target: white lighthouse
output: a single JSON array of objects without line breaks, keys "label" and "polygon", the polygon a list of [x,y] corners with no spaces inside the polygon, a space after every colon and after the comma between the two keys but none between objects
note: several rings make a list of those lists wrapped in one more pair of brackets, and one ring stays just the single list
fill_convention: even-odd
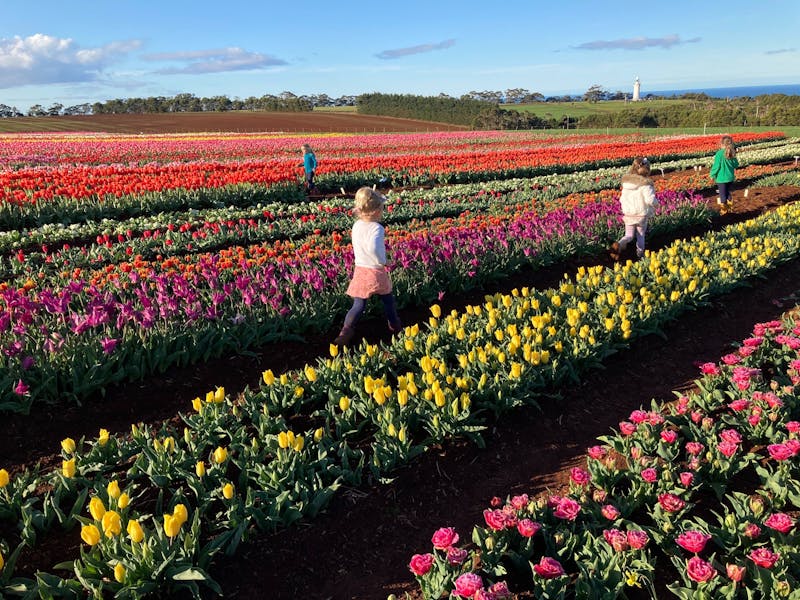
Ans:
[{"label": "white lighthouse", "polygon": [[640,99],[640,81],[638,77],[636,75],[635,80],[633,86],[633,92],[632,101],[639,101]]}]

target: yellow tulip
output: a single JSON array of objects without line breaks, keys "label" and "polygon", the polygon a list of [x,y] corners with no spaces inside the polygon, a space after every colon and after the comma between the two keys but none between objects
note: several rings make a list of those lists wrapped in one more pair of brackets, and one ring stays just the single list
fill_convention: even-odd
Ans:
[{"label": "yellow tulip", "polygon": [[128,506],[130,502],[130,498],[128,494],[126,493],[122,493],[119,497],[117,501],[117,504],[120,509],[124,509]]},{"label": "yellow tulip", "polygon": [[91,498],[89,505],[89,511],[92,517],[96,521],[100,521],[103,517],[106,511],[104,504],[100,498],[96,496]]},{"label": "yellow tulip", "polygon": [[335,358],[339,353],[339,346],[335,344],[330,344],[329,347],[329,352],[331,356]]},{"label": "yellow tulip", "polygon": [[223,486],[222,491],[222,493],[224,497],[224,498],[229,500],[233,498],[234,494],[234,487],[231,483],[227,483]]},{"label": "yellow tulip", "polygon": [[282,373],[279,378],[279,381],[281,385],[287,385],[289,380],[288,374],[284,373]]},{"label": "yellow tulip", "polygon": [[295,439],[293,444],[293,448],[296,452],[300,452],[303,450],[304,446],[304,440],[303,436],[298,435]]},{"label": "yellow tulip", "polygon": [[174,451],[175,447],[175,442],[173,437],[169,436],[164,439],[163,444],[163,448],[165,452],[170,452]]},{"label": "yellow tulip", "polygon": [[373,392],[373,398],[379,406],[383,405],[386,401],[385,387],[376,387]]},{"label": "yellow tulip", "polygon": [[323,438],[324,434],[324,427],[320,427],[315,430],[314,435],[314,439],[317,443],[318,442]]},{"label": "yellow tulip", "polygon": [[514,362],[516,363],[512,363],[511,368],[511,372],[510,376],[515,379],[520,378],[522,365],[519,363]]},{"label": "yellow tulip", "polygon": [[377,349],[378,349],[377,345],[372,344],[368,344],[366,347],[366,353],[368,357],[373,357],[377,353]]},{"label": "yellow tulip", "polygon": [[5,562],[4,558],[1,551],[0,554],[0,570],[1,572],[3,568],[5,564]]},{"label": "yellow tulip", "polygon": [[407,389],[402,390],[398,390],[397,397],[398,404],[402,407],[407,405],[408,401],[409,393]]},{"label": "yellow tulip", "polygon": [[0,489],[1,489],[7,486],[10,480],[9,474],[8,473],[6,469],[0,469]]},{"label": "yellow tulip", "polygon": [[164,522],[164,531],[168,538],[172,538],[176,537],[181,529],[182,523],[172,515],[166,514],[163,516]]},{"label": "yellow tulip", "polygon": [[185,505],[180,503],[174,507],[173,512],[173,517],[179,520],[181,524],[187,521],[188,517],[188,511]]},{"label": "yellow tulip", "polygon": [[364,388],[366,393],[368,394],[372,394],[374,390],[375,384],[374,380],[368,375],[364,377]]},{"label": "yellow tulip", "polygon": [[396,429],[394,425],[390,423],[387,429],[387,434],[391,437],[396,437],[397,433]]},{"label": "yellow tulip", "polygon": [[75,441],[71,438],[66,438],[61,441],[61,447],[65,453],[69,454],[73,454],[76,450],[76,446]]},{"label": "yellow tulip", "polygon": [[103,531],[106,537],[110,538],[121,533],[121,519],[119,514],[113,510],[109,510],[103,515],[101,523]]},{"label": "yellow tulip", "polygon": [[223,447],[217,447],[213,454],[213,459],[216,464],[221,464],[227,459],[228,455],[227,449]]},{"label": "yellow tulip", "polygon": [[213,403],[214,401],[214,392],[209,390],[206,394],[205,398],[205,402],[208,403]]},{"label": "yellow tulip", "polygon": [[294,395],[296,398],[300,398],[303,396],[304,392],[304,388],[301,386],[296,386],[295,388]]},{"label": "yellow tulip", "polygon": [[439,319],[441,316],[441,307],[437,304],[435,304],[430,307],[430,311],[434,318]]},{"label": "yellow tulip", "polygon": [[405,442],[407,438],[407,435],[406,430],[403,426],[399,431],[397,436],[399,441],[401,442]]},{"label": "yellow tulip", "polygon": [[342,396],[339,400],[339,407],[342,412],[346,412],[350,407],[351,403],[350,399],[346,396]]},{"label": "yellow tulip", "polygon": [[192,406],[195,411],[199,413],[202,412],[203,403],[199,397],[196,397],[196,398],[192,400]]},{"label": "yellow tulip", "polygon": [[308,381],[314,383],[317,379],[317,375],[316,371],[313,366],[306,365],[304,369],[304,373]]},{"label": "yellow tulip", "polygon": [[415,345],[413,339],[407,337],[404,341],[404,349],[408,352],[410,352],[414,350]]},{"label": "yellow tulip", "polygon": [[109,496],[114,499],[120,498],[121,490],[119,484],[117,480],[112,480],[107,486],[107,492]]},{"label": "yellow tulip", "polygon": [[81,530],[81,537],[84,542],[90,546],[93,546],[100,542],[101,534],[98,528],[93,524],[88,525],[84,525]]},{"label": "yellow tulip", "polygon": [[267,370],[262,373],[262,379],[265,385],[269,386],[273,385],[275,381],[275,377],[272,370]]},{"label": "yellow tulip", "polygon": [[224,402],[225,398],[225,388],[223,387],[217,387],[214,393],[213,399],[215,403],[220,403]]},{"label": "yellow tulip", "polygon": [[63,475],[67,478],[71,478],[75,476],[76,471],[75,458],[70,459],[62,461],[62,471]]},{"label": "yellow tulip", "polygon": [[206,467],[204,461],[198,461],[196,464],[195,472],[198,477],[202,477],[205,476],[206,472]]},{"label": "yellow tulip", "polygon": [[284,449],[288,447],[289,443],[287,433],[282,431],[278,435],[278,444],[279,448]]},{"label": "yellow tulip", "polygon": [[123,583],[125,579],[126,571],[125,567],[121,563],[117,563],[114,568],[114,576],[115,580],[119,583]]},{"label": "yellow tulip", "polygon": [[109,430],[102,428],[99,431],[98,440],[98,444],[102,447],[106,445],[109,440]]},{"label": "yellow tulip", "polygon": [[132,542],[136,543],[140,543],[144,538],[144,534],[143,530],[137,520],[132,519],[128,521],[127,528],[127,532]]}]

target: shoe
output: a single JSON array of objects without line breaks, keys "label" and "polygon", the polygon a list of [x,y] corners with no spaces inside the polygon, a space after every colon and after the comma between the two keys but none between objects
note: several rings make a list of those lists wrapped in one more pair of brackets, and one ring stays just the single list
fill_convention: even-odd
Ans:
[{"label": "shoe", "polygon": [[355,333],[353,327],[344,327],[339,333],[333,342],[337,346],[342,347],[347,345],[352,339]]},{"label": "shoe", "polygon": [[609,252],[610,257],[615,261],[618,261],[620,258],[621,249],[620,248],[619,243],[615,242],[611,246]]},{"label": "shoe", "polygon": [[387,321],[387,326],[390,332],[390,333],[395,334],[401,331],[403,327],[401,323],[399,322],[395,325],[394,326],[391,322]]}]

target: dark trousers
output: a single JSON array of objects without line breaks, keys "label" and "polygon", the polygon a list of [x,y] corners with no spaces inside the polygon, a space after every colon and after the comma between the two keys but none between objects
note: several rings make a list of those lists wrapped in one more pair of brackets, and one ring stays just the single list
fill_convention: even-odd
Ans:
[{"label": "dark trousers", "polygon": [[[390,294],[380,295],[386,317],[393,329],[399,330],[401,322],[397,310],[394,296],[391,292]],[[344,322],[344,328],[353,328],[365,311],[367,299],[357,298],[353,298],[353,305],[346,315]]]},{"label": "dark trousers", "polygon": [[731,195],[733,184],[732,182],[727,182],[723,183],[718,181],[719,198],[723,203],[731,201]]}]

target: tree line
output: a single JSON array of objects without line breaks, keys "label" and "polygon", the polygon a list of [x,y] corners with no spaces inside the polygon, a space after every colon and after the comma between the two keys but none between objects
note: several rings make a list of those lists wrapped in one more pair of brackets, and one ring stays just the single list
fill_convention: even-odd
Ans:
[{"label": "tree line", "polygon": [[[499,90],[471,91],[457,98],[444,94],[433,96],[376,93],[331,97],[326,94],[299,95],[286,91],[276,95],[268,94],[241,99],[224,96],[200,97],[187,93],[169,97],[155,97],[115,99],[66,107],[57,102],[46,108],[38,104],[33,106],[24,114],[14,107],[0,103],[0,118],[28,116],[32,117],[104,114],[123,114],[248,111],[304,112],[318,107],[341,106],[356,106],[359,113],[444,122],[480,129],[532,129],[565,127],[564,122],[508,109],[512,105],[537,103],[586,101],[595,103],[629,98],[625,92],[608,92],[598,85],[592,85],[583,95],[548,96],[522,88]],[[569,121],[569,126],[581,128],[628,127],[775,126],[800,125],[800,97],[777,94],[717,100],[702,93],[688,93],[674,98],[683,101],[665,106],[648,105],[647,100],[662,98],[648,93],[643,100],[618,111],[600,112]]]},{"label": "tree line", "polygon": [[713,99],[704,94],[687,94],[677,97],[683,102],[676,102],[669,105],[649,106],[646,100],[639,103],[632,103],[631,107],[615,112],[597,113],[582,117],[577,124],[580,128],[627,127],[686,127],[763,126],[793,126],[800,125],[800,96],[791,96],[783,94],[771,94],[730,99]]}]

